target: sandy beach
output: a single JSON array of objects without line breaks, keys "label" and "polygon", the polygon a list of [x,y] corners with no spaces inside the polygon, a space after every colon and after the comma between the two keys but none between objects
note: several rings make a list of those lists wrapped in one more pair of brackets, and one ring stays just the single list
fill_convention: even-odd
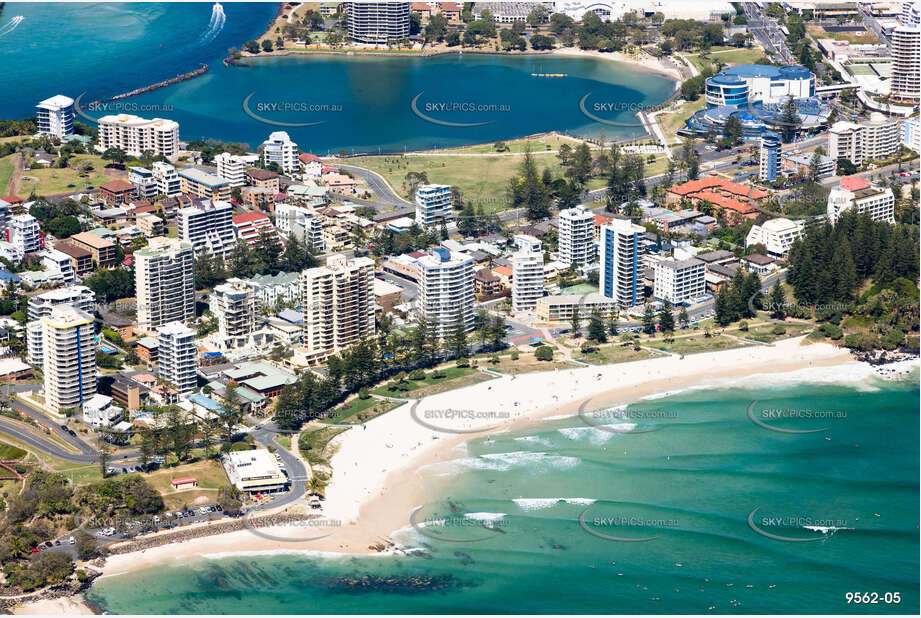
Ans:
[{"label": "sandy beach", "polygon": [[601,52],[573,47],[557,48],[552,51],[553,55],[581,57],[590,57],[628,64],[643,69],[667,75],[678,82],[676,88],[683,79],[682,74],[677,68],[666,63],[662,60],[648,55],[638,58],[619,52]]},{"label": "sandy beach", "polygon": [[334,474],[327,489],[322,522],[264,529],[264,536],[245,530],[173,543],[133,553],[110,556],[102,570],[104,577],[178,561],[252,553],[379,554],[372,546],[387,540],[392,532],[408,526],[411,509],[428,501],[421,493],[420,470],[425,466],[458,458],[458,446],[468,440],[493,432],[526,427],[550,416],[576,415],[581,407],[590,411],[625,404],[647,397],[695,387],[740,384],[743,379],[769,381],[770,375],[820,367],[835,367],[834,375],[849,366],[860,365],[847,351],[828,344],[804,344],[801,337],[766,346],[756,346],[681,357],[675,356],[625,363],[501,377],[406,404],[336,438],[337,450],[332,459]]}]

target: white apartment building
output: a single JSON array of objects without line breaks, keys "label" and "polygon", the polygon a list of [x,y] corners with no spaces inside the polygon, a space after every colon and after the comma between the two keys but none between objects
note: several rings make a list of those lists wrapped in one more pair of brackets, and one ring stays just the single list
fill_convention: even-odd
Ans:
[{"label": "white apartment building", "polygon": [[44,381],[44,397],[46,406],[59,412],[74,408],[80,408],[85,401],[96,393],[96,348],[93,318],[90,314],[68,305],[54,306],[50,313],[39,320],[42,337],[42,366]]},{"label": "white apartment building", "polygon": [[174,121],[159,118],[147,119],[128,114],[106,115],[98,120],[98,142],[96,148],[100,153],[112,148],[120,149],[133,156],[141,157],[146,150],[155,155],[170,157],[176,155],[179,150],[179,125]]},{"label": "white apartment building", "polygon": [[158,330],[158,376],[173,386],[181,395],[187,395],[195,389],[197,382],[195,332],[181,322],[170,322]]},{"label": "white apartment building", "polygon": [[277,163],[284,173],[292,173],[299,170],[298,151],[297,144],[292,141],[287,132],[281,131],[277,131],[271,133],[266,141],[262,143],[264,164],[267,168],[271,162]]},{"label": "white apartment building", "polygon": [[113,405],[113,398],[97,393],[84,402],[82,408],[82,418],[84,423],[94,429],[98,429],[111,426],[118,423],[123,417],[124,411],[117,406]]},{"label": "white apartment building", "polygon": [[164,162],[154,162],[152,165],[152,170],[157,186],[157,193],[168,196],[175,196],[181,194],[181,180],[174,166]]},{"label": "white apartment building", "polygon": [[785,258],[795,239],[801,237],[803,230],[803,223],[799,221],[795,222],[785,218],[776,218],[767,221],[760,225],[753,225],[746,239],[746,247],[757,244],[765,245],[768,256],[776,258]]},{"label": "white apartment building", "polygon": [[539,253],[543,252],[541,239],[525,234],[517,234],[512,238],[517,251],[531,253]]},{"label": "white apartment building", "polygon": [[242,157],[223,152],[214,158],[217,166],[217,176],[226,181],[228,181],[231,187],[242,187],[245,183],[245,169],[247,165],[246,160]]},{"label": "white apartment building", "polygon": [[916,25],[910,26],[904,25],[895,28],[892,32],[891,40],[892,72],[890,80],[890,96],[896,99],[917,102],[921,99],[921,26]]},{"label": "white apartment building", "polygon": [[74,130],[74,100],[64,95],[57,95],[37,103],[36,113],[38,133],[60,138],[73,134]]},{"label": "white apartment building", "polygon": [[150,331],[166,323],[191,321],[195,316],[194,271],[194,256],[191,244],[177,239],[162,237],[151,238],[146,247],[135,251],[135,271],[138,329],[144,331]]},{"label": "white apartment building", "polygon": [[600,234],[601,254],[601,263],[599,275],[600,292],[605,297],[614,299],[619,307],[631,307],[643,303],[644,299],[642,279],[640,272],[641,252],[639,238],[646,230],[627,219],[616,219],[602,226]]},{"label": "white apartment building", "polygon": [[705,262],[695,258],[691,258],[684,260],[661,260],[654,265],[654,298],[661,300],[666,300],[675,305],[690,301],[703,295],[706,291],[705,272]]},{"label": "white apartment building", "polygon": [[91,314],[94,312],[95,294],[90,288],[80,285],[74,285],[67,287],[57,288],[43,293],[34,295],[29,297],[27,314],[29,320],[36,320],[49,314],[54,306],[66,304]]},{"label": "white apartment building", "polygon": [[582,267],[595,261],[595,248],[593,235],[594,229],[594,214],[581,205],[573,208],[562,210],[559,215],[559,245],[558,260],[564,264]]},{"label": "white apartment building", "polygon": [[832,189],[829,195],[827,203],[827,216],[829,221],[834,223],[843,210],[855,207],[858,213],[868,213],[873,220],[894,223],[894,208],[895,200],[891,189],[887,188],[883,189],[870,185],[863,178],[843,177],[840,186]]},{"label": "white apartment building", "polygon": [[232,206],[230,202],[215,200],[199,200],[196,207],[184,208],[180,209],[177,214],[178,234],[180,239],[191,244],[197,257],[205,249],[213,256],[227,257],[232,249],[236,241],[236,234],[232,221]]},{"label": "white apartment building", "polygon": [[895,154],[901,140],[901,120],[888,118],[875,111],[868,122],[858,124],[846,121],[840,121],[833,124],[829,130],[828,147],[828,156],[835,160],[845,158],[858,166],[871,159],[885,159]]},{"label": "white apartment building", "polygon": [[219,328],[218,333],[222,343],[227,348],[235,348],[244,346],[254,329],[255,306],[253,289],[244,282],[237,280],[223,283],[214,287],[209,299],[209,308],[212,313],[217,316]]},{"label": "white apartment building", "polygon": [[340,254],[328,256],[326,266],[306,269],[301,276],[301,298],[304,321],[304,340],[307,358],[311,361],[320,361],[366,337],[375,333],[373,283],[374,261],[365,257],[349,259]]},{"label": "white apartment building", "polygon": [[921,118],[917,117],[905,119],[903,125],[902,144],[907,148],[917,153],[921,153]]},{"label": "white apartment building", "polygon": [[158,180],[153,171],[142,167],[129,167],[128,182],[137,187],[138,198],[145,199],[154,199],[159,193]]},{"label": "white apartment building", "polygon": [[282,272],[275,275],[258,275],[250,279],[243,280],[237,279],[229,279],[226,283],[241,283],[250,287],[253,292],[255,307],[260,308],[266,307],[273,308],[279,303],[294,304],[301,299],[301,273],[286,273]]},{"label": "white apartment building", "polygon": [[446,222],[453,217],[451,194],[451,189],[450,185],[424,184],[417,187],[415,195],[415,221],[421,225],[434,225]]},{"label": "white apartment building", "polygon": [[291,236],[303,242],[316,253],[324,253],[327,249],[324,237],[324,229],[322,217],[317,213],[307,208],[278,202],[275,209],[275,220],[276,226],[280,233],[286,236]]},{"label": "white apartment building", "polygon": [[512,257],[512,305],[515,312],[535,310],[538,301],[544,294],[545,289],[544,264],[543,257],[540,252],[522,252],[515,253]]},{"label": "white apartment building", "polygon": [[15,246],[17,250],[23,254],[36,252],[40,250],[41,246],[39,222],[33,217],[27,214],[14,215],[10,218],[8,230],[9,234],[9,241]]},{"label": "white apartment building", "polygon": [[921,25],[921,1],[917,0],[908,0],[902,2],[899,20],[900,24],[908,26],[917,26]]},{"label": "white apartment building", "polygon": [[61,280],[67,284],[71,284],[75,282],[76,278],[71,259],[71,256],[53,248],[48,248],[41,251],[36,254],[41,257],[42,263],[46,270],[51,271],[56,270],[61,273]]},{"label": "white apartment building", "polygon": [[474,314],[474,300],[473,257],[461,252],[452,252],[442,247],[435,247],[430,254],[417,259],[419,295],[417,301],[417,310],[429,323],[441,340],[448,337],[456,330],[458,318],[462,319],[466,331],[473,330]]}]

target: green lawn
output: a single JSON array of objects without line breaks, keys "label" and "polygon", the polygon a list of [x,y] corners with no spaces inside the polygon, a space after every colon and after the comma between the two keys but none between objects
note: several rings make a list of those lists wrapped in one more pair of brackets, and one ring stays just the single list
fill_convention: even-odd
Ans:
[{"label": "green lawn", "polygon": [[851,64],[846,67],[848,72],[849,72],[853,75],[875,75],[875,73],[871,67],[867,64]]},{"label": "green lawn", "polygon": [[485,381],[493,378],[473,368],[469,367],[448,367],[441,370],[446,374],[443,378],[433,379],[431,370],[426,373],[426,380],[407,380],[401,389],[391,390],[390,386],[393,384],[393,380],[373,390],[374,394],[384,396],[406,398],[419,398]]},{"label": "green lawn", "polygon": [[661,113],[655,117],[669,143],[673,143],[677,141],[677,131],[684,126],[688,118],[696,112],[704,108],[705,104],[705,98],[701,95],[694,101],[690,101],[679,107],[675,112],[669,113]]},{"label": "green lawn", "polygon": [[328,416],[319,420],[323,423],[345,423],[349,424],[365,422],[390,410],[401,404],[396,402],[384,400],[369,396],[368,399],[354,398],[329,411]]},{"label": "green lawn", "polygon": [[700,70],[711,64],[715,64],[719,62],[726,64],[752,64],[761,58],[765,54],[761,49],[754,47],[750,48],[718,47],[702,53],[689,55],[686,57]]},{"label": "green lawn", "polygon": [[12,194],[13,192],[9,191],[8,184],[15,168],[14,158],[19,155],[14,154],[6,157],[0,158],[0,194],[5,195]]},{"label": "green lawn", "polygon": [[734,338],[723,335],[717,335],[708,337],[703,334],[685,338],[677,338],[670,343],[666,343],[662,340],[641,341],[641,345],[682,355],[723,350],[745,346],[748,345]]},{"label": "green lawn", "polygon": [[[27,194],[34,189],[35,193],[41,195],[53,195],[84,190],[84,187],[97,187],[116,178],[127,178],[127,172],[119,170],[111,176],[105,174],[104,169],[107,162],[97,155],[77,155],[70,160],[69,167],[61,169],[57,168],[34,168],[24,173],[17,188],[17,193]],[[92,170],[87,173],[86,177],[82,177],[76,166],[81,163],[87,163],[92,166]]]},{"label": "green lawn", "polygon": [[737,332],[738,336],[766,343],[771,343],[778,340],[799,336],[805,331],[813,328],[811,324],[790,323],[782,325],[785,332],[781,334],[774,334],[774,325],[752,328],[747,332]]},{"label": "green lawn", "polygon": [[0,441],[0,459],[5,460],[17,460],[21,459],[27,455],[27,452],[23,449]]},{"label": "green lawn", "polygon": [[597,351],[592,352],[585,354],[578,352],[573,357],[589,364],[601,365],[642,360],[661,356],[648,350],[641,349],[638,351],[634,351],[632,344],[623,344],[619,343],[610,345],[601,345]]},{"label": "green lawn", "polygon": [[[431,155],[409,156],[356,157],[346,160],[347,164],[370,169],[382,175],[398,194],[409,200],[409,196],[404,187],[404,179],[409,172],[425,172],[430,183],[447,184],[460,189],[466,199],[487,213],[504,211],[509,207],[505,195],[510,179],[517,173],[521,160],[519,156],[486,156],[466,157]],[[555,154],[535,153],[535,159],[539,169],[549,167],[556,178],[562,176],[562,169]]]},{"label": "green lawn", "polygon": [[329,442],[336,436],[349,429],[346,427],[323,427],[321,428],[307,428],[301,432],[298,443],[298,447],[301,454],[312,466],[319,465],[329,465],[329,459],[332,455],[331,449],[328,448]]}]

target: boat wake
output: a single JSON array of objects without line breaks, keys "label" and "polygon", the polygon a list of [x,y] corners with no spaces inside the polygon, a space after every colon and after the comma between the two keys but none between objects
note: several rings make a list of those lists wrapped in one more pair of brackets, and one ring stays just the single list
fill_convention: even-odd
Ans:
[{"label": "boat wake", "polygon": [[0,27],[0,38],[10,33],[17,28],[20,23],[25,20],[24,16],[18,15],[20,16],[15,16],[6,24]]},{"label": "boat wake", "polygon": [[210,20],[206,29],[199,39],[199,44],[206,44],[212,42],[222,30],[226,22],[226,16],[220,3],[216,2],[213,6]]}]

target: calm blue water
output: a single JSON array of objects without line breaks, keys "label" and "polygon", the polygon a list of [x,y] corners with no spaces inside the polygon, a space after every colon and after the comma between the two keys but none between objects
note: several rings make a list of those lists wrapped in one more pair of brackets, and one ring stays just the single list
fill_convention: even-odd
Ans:
[{"label": "calm blue water", "polygon": [[[120,112],[171,118],[179,122],[181,139],[214,138],[257,145],[273,130],[287,130],[303,149],[324,154],[342,149],[360,152],[396,151],[494,141],[554,130],[594,136],[629,137],[645,134],[634,113],[662,101],[674,91],[672,80],[621,64],[586,58],[451,55],[435,58],[327,57],[271,57],[253,60],[248,67],[226,67],[220,62],[228,49],[262,33],[275,12],[275,4],[227,3],[217,28],[208,28],[213,9],[211,4],[9,4],[0,21],[1,28],[19,14],[26,18],[7,35],[0,29],[0,48],[6,61],[0,69],[0,80],[21,86],[16,96],[0,100],[0,117],[20,117],[30,114],[36,101],[60,92],[75,98],[85,91],[84,103],[131,90],[196,68],[203,61],[212,69],[205,76],[86,112],[89,119]],[[562,73],[564,78],[534,77],[531,73]],[[598,123],[597,118],[617,124]]]},{"label": "calm blue water", "polygon": [[[418,530],[408,525],[394,536],[405,547],[421,549],[420,555],[329,558],[302,555],[246,556],[196,562],[100,580],[88,593],[88,600],[113,613],[770,613],[918,613],[918,579],[918,374],[899,385],[870,379],[850,384],[791,383],[783,386],[694,391],[629,406],[626,420],[645,433],[612,433],[588,426],[577,418],[550,420],[526,432],[498,434],[469,443],[454,461],[429,467],[422,473],[429,498],[416,520],[493,521],[493,530],[450,523]],[[784,434],[758,427],[745,413],[754,399],[756,415],[763,410],[831,411],[838,416],[822,421],[795,419],[766,421],[776,427],[827,430],[811,434]],[[846,592],[901,593],[899,605],[848,605]],[[754,525],[767,533],[798,541],[777,540],[758,534],[747,523],[755,508]],[[654,539],[642,542],[610,540],[599,535]],[[833,526],[824,532],[807,529],[805,525]]]}]

